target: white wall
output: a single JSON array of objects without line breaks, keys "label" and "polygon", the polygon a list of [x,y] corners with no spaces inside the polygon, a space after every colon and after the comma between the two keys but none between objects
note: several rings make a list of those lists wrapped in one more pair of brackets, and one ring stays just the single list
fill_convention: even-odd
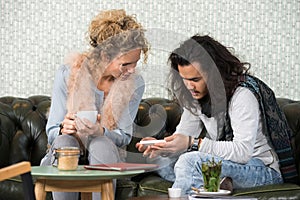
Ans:
[{"label": "white wall", "polygon": [[139,1],[129,0],[123,1],[103,0],[99,1],[91,0],[83,1],[67,0],[63,1],[53,0],[43,0],[39,1],[29,0],[17,1],[1,0],[0,49],[0,96],[10,95],[26,97],[30,95],[40,94],[51,95],[54,73],[58,66],[62,64],[66,55],[75,51],[82,51],[87,48],[86,31],[90,20],[97,14],[99,10],[117,8],[125,8],[129,14],[136,14],[137,19],[148,29],[148,36],[152,45],[152,53],[149,58],[148,66],[140,66],[146,81],[146,91],[145,96],[168,96],[165,87],[165,79],[168,67],[166,63],[168,55],[172,49],[176,47],[180,41],[184,40],[196,33],[204,34],[208,33],[227,46],[234,47],[236,53],[242,61],[249,61],[252,65],[251,72],[267,83],[275,92],[277,97],[287,97],[300,100],[300,0],[258,0],[254,1],[224,0],[186,0],[182,1],[168,0],[147,0]]}]

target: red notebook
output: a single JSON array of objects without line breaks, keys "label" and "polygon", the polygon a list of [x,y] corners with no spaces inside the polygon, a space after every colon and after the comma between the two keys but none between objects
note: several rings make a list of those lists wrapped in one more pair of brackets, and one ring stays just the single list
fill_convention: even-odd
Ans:
[{"label": "red notebook", "polygon": [[98,170],[108,170],[119,171],[136,170],[150,170],[158,168],[158,165],[154,164],[133,163],[120,162],[122,163],[101,164],[93,165],[87,165],[83,166],[87,169]]}]

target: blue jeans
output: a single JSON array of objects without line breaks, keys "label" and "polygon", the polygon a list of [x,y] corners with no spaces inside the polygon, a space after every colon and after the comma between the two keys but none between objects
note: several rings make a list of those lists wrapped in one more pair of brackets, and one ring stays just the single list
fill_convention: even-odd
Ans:
[{"label": "blue jeans", "polygon": [[[222,160],[222,165],[221,178],[226,177],[231,177],[233,181],[233,189],[241,188],[245,188],[258,186],[272,184],[279,184],[283,182],[281,174],[273,169],[265,165],[261,160],[254,158],[250,160],[245,164],[241,164],[233,162],[228,160],[224,160],[221,158],[197,151],[182,154],[177,161],[174,167],[175,179],[174,183],[172,187],[175,188],[182,188],[182,194],[187,194],[191,193],[191,187],[201,188],[203,185],[203,181],[201,169],[201,164],[206,161],[211,160],[213,156],[216,162]],[[169,172],[167,176],[171,176],[170,170],[164,170]],[[163,174],[159,174],[163,177],[166,176]]]}]

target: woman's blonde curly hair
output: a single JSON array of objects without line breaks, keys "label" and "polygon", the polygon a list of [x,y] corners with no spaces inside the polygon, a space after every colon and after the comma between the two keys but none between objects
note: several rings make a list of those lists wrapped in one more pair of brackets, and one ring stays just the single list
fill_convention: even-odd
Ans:
[{"label": "woman's blonde curly hair", "polygon": [[88,32],[88,36],[90,41],[90,45],[95,48],[99,48],[104,51],[109,55],[108,59],[112,59],[117,54],[126,52],[135,48],[141,48],[143,52],[144,56],[144,61],[146,63],[149,46],[144,34],[145,31],[140,23],[137,22],[135,16],[127,15],[125,10],[112,10],[102,11],[91,21]]}]

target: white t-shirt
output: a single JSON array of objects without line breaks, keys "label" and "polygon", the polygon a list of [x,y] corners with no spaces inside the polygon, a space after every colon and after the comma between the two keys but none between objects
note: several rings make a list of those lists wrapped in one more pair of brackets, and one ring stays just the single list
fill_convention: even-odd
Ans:
[{"label": "white t-shirt", "polygon": [[206,137],[202,140],[199,151],[204,152],[221,157],[224,159],[243,164],[248,162],[252,158],[257,158],[263,161],[265,165],[268,165],[280,173],[278,159],[276,154],[269,145],[262,129],[262,119],[258,101],[252,92],[248,89],[244,87],[238,87],[235,92],[228,106],[228,112],[234,137],[233,136],[233,141],[217,141],[217,121],[214,117],[209,118],[201,112],[200,107],[197,111],[197,115],[192,114],[189,110],[184,109],[181,120],[176,129],[175,134],[178,133],[186,135],[190,135],[194,137],[198,137],[204,125],[206,127],[207,133]]}]

